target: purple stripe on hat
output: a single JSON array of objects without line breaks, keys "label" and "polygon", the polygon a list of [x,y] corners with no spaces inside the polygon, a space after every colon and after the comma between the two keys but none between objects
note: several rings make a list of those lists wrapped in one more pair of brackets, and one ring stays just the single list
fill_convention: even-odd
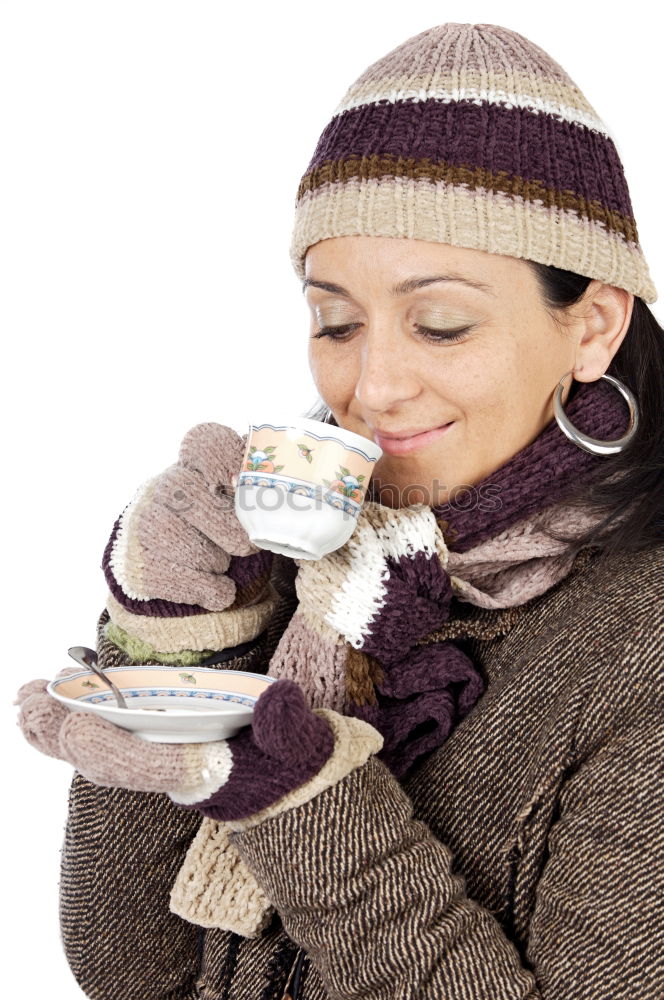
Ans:
[{"label": "purple stripe on hat", "polygon": [[451,102],[427,101],[400,101],[383,105],[366,105],[344,112],[333,119],[323,131],[303,180],[318,167],[327,163],[384,154],[406,159],[440,161],[470,169],[483,168],[496,175],[501,172],[541,184],[548,188],[600,203],[605,208],[633,219],[632,204],[617,151],[611,139],[584,126],[562,121],[547,113],[467,101]]},{"label": "purple stripe on hat", "polygon": [[[473,486],[469,485],[466,498],[469,508],[462,509],[463,500],[431,507],[435,516],[450,523],[455,534],[453,541],[447,542],[451,551],[465,552],[486,539],[493,537],[530,514],[564,499],[583,481],[592,476],[602,463],[610,461],[610,457],[593,455],[579,448],[564,435],[554,418],[534,441],[501,467]],[[627,406],[617,392],[604,381],[597,380],[589,383],[579,383],[572,397],[568,398],[565,410],[571,421],[579,430],[601,440],[615,440],[626,433],[629,422]]]}]

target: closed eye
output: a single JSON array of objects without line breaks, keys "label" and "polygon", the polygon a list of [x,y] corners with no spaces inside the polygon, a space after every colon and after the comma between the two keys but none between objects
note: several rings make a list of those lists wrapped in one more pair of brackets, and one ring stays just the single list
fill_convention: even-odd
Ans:
[{"label": "closed eye", "polygon": [[[466,327],[453,330],[440,330],[416,324],[416,328],[426,340],[439,343],[444,342],[454,342],[462,339],[464,334],[470,331],[473,327]],[[347,335],[362,325],[359,322],[335,326],[325,326],[311,336],[315,339],[327,337],[334,341],[343,341],[348,339]]]}]

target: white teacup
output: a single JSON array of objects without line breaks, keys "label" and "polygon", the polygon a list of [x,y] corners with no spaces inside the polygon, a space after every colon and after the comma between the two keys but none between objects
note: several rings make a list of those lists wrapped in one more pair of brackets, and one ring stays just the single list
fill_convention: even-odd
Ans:
[{"label": "white teacup", "polygon": [[384,453],[373,441],[355,433],[318,420],[296,417],[280,422],[252,422],[249,428],[247,446],[235,490],[235,509],[238,519],[256,546],[299,559],[318,559],[342,546],[353,534],[375,463]]}]

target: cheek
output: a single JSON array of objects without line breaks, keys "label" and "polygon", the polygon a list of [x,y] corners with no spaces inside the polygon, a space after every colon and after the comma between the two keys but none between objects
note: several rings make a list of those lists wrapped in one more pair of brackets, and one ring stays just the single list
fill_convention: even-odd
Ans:
[{"label": "cheek", "polygon": [[480,462],[480,472],[488,472],[490,464],[489,456],[507,457],[521,446],[523,439],[530,436],[532,428],[540,419],[541,378],[535,350],[524,350],[519,340],[507,333],[474,344],[448,364],[444,380],[447,394],[461,420],[456,439],[460,449],[458,456],[460,466],[473,459]]},{"label": "cheek", "polygon": [[319,347],[313,339],[310,339],[308,346],[308,362],[310,371],[315,384],[319,393],[323,398],[327,398],[326,387],[326,367],[323,361],[322,355]]},{"label": "cheek", "polygon": [[311,337],[308,350],[308,363],[315,384],[319,394],[327,404],[335,408],[340,407],[346,402],[353,398],[355,387],[358,377],[352,355],[348,348],[339,347],[335,355],[335,345],[321,344]]},{"label": "cheek", "polygon": [[510,400],[518,404],[520,375],[517,358],[512,348],[498,349],[495,341],[491,344],[487,341],[466,345],[464,350],[450,351],[429,366],[429,382],[441,397],[446,397],[456,405],[464,418],[471,420],[487,414],[503,410]]},{"label": "cheek", "polygon": [[505,336],[494,344],[495,348],[489,352],[482,350],[465,359],[464,372],[460,371],[454,397],[463,413],[469,441],[472,447],[484,452],[488,449],[505,460],[539,432],[547,416],[547,408],[555,382],[555,363],[549,359],[547,345],[533,342],[527,343],[514,336]]}]

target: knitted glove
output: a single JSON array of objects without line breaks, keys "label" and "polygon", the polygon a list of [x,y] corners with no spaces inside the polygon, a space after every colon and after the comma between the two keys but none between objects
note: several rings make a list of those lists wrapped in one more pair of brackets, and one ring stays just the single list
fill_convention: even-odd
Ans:
[{"label": "knitted glove", "polygon": [[[177,462],[143,484],[117,521],[105,552],[102,565],[112,594],[130,611],[142,611],[134,604],[158,599],[220,612],[234,603],[237,583],[228,573],[232,556],[255,556],[260,550],[251,543],[234,510],[233,485],[241,466],[246,440],[229,427],[215,423],[201,423],[190,429],[182,440]],[[257,562],[267,562],[263,555]]]},{"label": "knitted glove", "polygon": [[[18,724],[37,748],[68,761],[89,781],[105,786],[168,794],[174,802],[218,821],[242,820],[264,811],[315,777],[333,755],[336,732],[344,728],[343,720],[329,720],[330,712],[310,710],[298,685],[286,680],[269,685],[256,702],[252,724],[228,740],[191,744],[161,744],[145,741],[93,714],[54,710],[45,701],[57,703],[45,691],[25,691]],[[381,744],[377,733],[363,722],[352,720],[350,733],[367,738],[371,753]]]},{"label": "knitted glove", "polygon": [[[59,759],[63,759],[58,740],[59,731],[68,710],[63,704],[47,694],[46,689],[49,681],[44,679],[35,679],[26,683],[19,688],[16,699],[12,704],[20,706],[17,723],[27,741],[42,753]],[[71,666],[63,669],[55,677],[60,678],[79,671],[80,667]]]},{"label": "knitted glove", "polygon": [[202,423],[189,430],[181,443],[179,461],[146,483],[116,521],[101,562],[109,589],[105,605],[108,616],[103,635],[105,640],[133,662],[185,666],[213,663],[247,654],[255,670],[267,641],[267,629],[280,599],[270,580],[274,557],[271,552],[254,547],[236,516],[233,495],[246,441],[232,429],[216,423]]}]

